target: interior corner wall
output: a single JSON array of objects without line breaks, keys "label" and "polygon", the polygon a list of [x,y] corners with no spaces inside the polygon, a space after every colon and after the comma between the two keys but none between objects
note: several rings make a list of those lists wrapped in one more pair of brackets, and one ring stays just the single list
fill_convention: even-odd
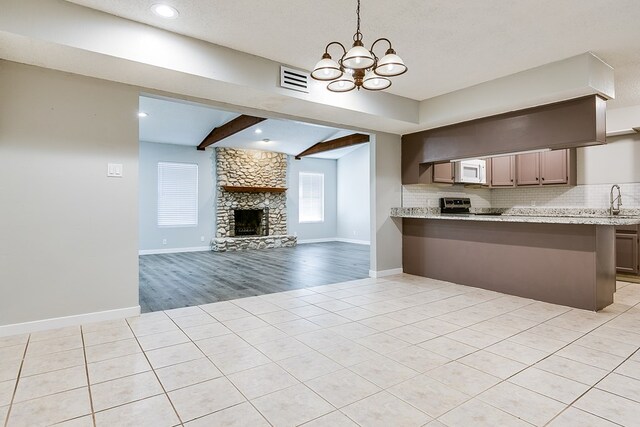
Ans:
[{"label": "interior corner wall", "polygon": [[[20,323],[113,310],[135,310],[138,306],[138,137],[138,90],[133,87],[0,60],[0,255],[0,327]],[[108,162],[123,164],[123,178],[106,178]]]},{"label": "interior corner wall", "polygon": [[337,237],[341,239],[352,240],[362,243],[370,242],[370,183],[369,144],[364,144],[355,150],[345,155],[337,160]]},{"label": "interior corner wall", "polygon": [[[292,156],[288,156],[287,184],[287,222],[288,234],[296,235],[299,242],[329,239],[335,239],[337,232],[337,161],[330,159],[304,158],[297,160]],[[324,173],[324,221],[320,223],[299,223],[299,172]]]},{"label": "interior corner wall", "polygon": [[398,218],[391,218],[390,213],[391,208],[401,206],[401,135],[382,133],[375,133],[370,144],[370,156],[371,182],[370,187],[371,207],[370,224],[371,232],[370,263],[371,272],[377,275],[402,268],[402,221]]},{"label": "interior corner wall", "polygon": [[[214,236],[215,214],[215,199],[214,195],[215,181],[214,161],[212,161],[215,151],[211,150],[199,151],[193,146],[146,142],[141,141],[139,152],[139,250],[144,251],[170,251],[174,249],[201,248],[209,248],[211,240]],[[157,224],[158,162],[166,162],[189,163],[198,165],[198,225],[194,227],[159,227]],[[162,243],[166,238],[166,244]]]}]

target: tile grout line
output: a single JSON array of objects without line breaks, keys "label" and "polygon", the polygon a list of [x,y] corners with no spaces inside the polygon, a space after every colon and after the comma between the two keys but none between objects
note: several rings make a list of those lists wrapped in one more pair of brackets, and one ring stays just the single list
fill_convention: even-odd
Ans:
[{"label": "tile grout line", "polygon": [[[198,345],[183,329],[181,326],[176,323],[172,317],[166,314],[166,311],[163,311],[165,314],[176,326],[190,341],[198,349],[209,362],[213,364],[227,381],[244,397],[245,401],[251,405],[265,420],[269,424],[273,427],[273,425],[267,419],[251,401],[247,397],[228,377],[210,358]],[[195,418],[196,419],[202,418],[210,415],[230,408],[244,403],[245,402],[240,402],[240,403],[224,408],[218,410],[208,414]],[[202,312],[209,316],[217,322],[224,325],[223,323],[218,321],[213,315],[200,308]],[[233,331],[227,327],[231,332],[231,333],[237,336],[244,341],[250,346],[253,347],[253,346]],[[186,388],[197,384],[201,384],[211,380],[205,380],[194,384],[180,388]],[[164,390],[164,385],[161,384],[163,388]],[[167,395],[170,401],[171,400],[169,396]],[[224,335],[230,335],[229,333]],[[158,379],[159,383],[160,381],[159,377]],[[198,305],[194,307],[199,307]],[[252,369],[251,367],[247,369]],[[143,348],[143,352],[145,351]],[[194,420],[190,420],[190,422]],[[259,351],[258,349],[255,350]]]},{"label": "tile grout line", "polygon": [[[143,355],[160,386],[164,393],[178,419],[179,423],[178,425],[184,425],[182,418],[178,412],[166,389],[160,380],[157,374],[153,365],[149,359],[145,351],[139,341],[138,338],[127,319],[125,318],[125,322],[133,335],[137,343],[141,350]],[[144,400],[158,395],[153,396],[148,396],[144,398],[138,399],[131,402],[127,402],[118,406],[124,406],[124,405]],[[131,375],[128,376],[137,375],[135,374]]]},{"label": "tile grout line", "polygon": [[10,418],[11,412],[13,408],[15,397],[19,383],[21,378],[21,374],[24,366],[24,362],[31,338],[31,334],[29,334],[22,356],[16,379],[16,383],[15,383],[10,402],[8,406],[8,410],[3,424],[4,427],[8,427],[9,420]]},{"label": "tile grout line", "polygon": [[84,336],[84,329],[82,325],[80,325],[80,334],[82,342],[82,346],[84,362],[85,374],[87,379],[87,383],[90,405],[91,415],[93,426],[96,427],[96,423],[94,406],[91,388],[91,383],[88,370],[88,363],[86,353],[86,348]]},{"label": "tile grout line", "polygon": [[[573,341],[571,341],[564,346],[551,353],[547,356],[545,358],[541,359],[533,364],[529,365],[521,370],[511,375],[507,378],[503,380],[500,381],[488,389],[495,387],[495,386],[504,382],[508,382],[508,380],[516,375],[521,372],[534,366],[541,361],[546,359],[557,353],[557,352],[574,343],[578,340],[602,326],[607,323],[630,310],[636,306],[630,306],[628,309],[622,312],[617,314],[613,317],[605,322],[584,333]],[[572,310],[568,310],[564,312],[550,318],[546,319],[546,320],[528,328],[521,331],[514,335],[516,335],[517,335],[523,332],[525,332],[551,320],[561,316]],[[481,393],[476,394],[478,395],[472,396],[464,402],[457,406],[442,414],[438,417],[436,418],[439,418],[445,415],[459,406],[479,396]],[[501,314],[482,321],[475,324],[490,320],[503,315],[511,313],[520,309],[527,306],[523,306]],[[559,402],[568,406],[564,409],[549,421],[550,422],[558,416],[573,404],[577,400],[581,397],[583,396],[581,395],[570,404],[566,404],[563,402]],[[492,300],[486,300],[488,301],[481,302],[458,310],[454,310],[453,312],[464,310],[467,308],[475,306]],[[551,399],[557,401],[557,400],[545,395],[529,389],[526,387],[522,387],[530,391]],[[495,408],[510,415],[515,416],[515,415],[509,413],[487,402],[484,402]],[[512,337],[513,335],[510,336],[498,341],[492,345],[505,341]],[[488,347],[481,348],[469,354],[474,354],[478,352],[483,350]],[[466,355],[456,359],[454,359],[448,362],[447,363],[447,364],[452,362],[453,361],[459,361],[457,360],[463,357],[466,357]],[[539,350],[532,347],[528,346],[524,344],[519,344],[535,350]],[[464,362],[457,362],[463,364],[473,369],[477,369],[471,366],[464,364]],[[470,325],[470,326],[460,328],[463,329],[468,328],[474,325]],[[442,384],[446,385],[447,384],[442,383],[436,379],[433,380],[435,380]],[[456,341],[455,338],[449,338]],[[409,402],[404,402],[409,404],[412,406]],[[514,360],[512,359],[511,359],[507,357],[507,359]],[[566,378],[560,375],[558,375],[561,377]],[[447,314],[452,313],[450,312],[448,313],[444,313]],[[437,319],[437,315],[436,317],[432,317]],[[476,332],[481,332],[482,334],[481,330]],[[442,336],[446,336],[446,334],[444,335],[440,335]],[[483,371],[479,371],[485,373],[487,373]],[[579,331],[574,331],[577,332],[581,332]],[[531,304],[535,303],[535,300],[534,302]],[[465,344],[467,343],[463,343],[461,344]],[[586,394],[586,392],[582,394]],[[400,399],[404,401],[404,400],[400,398]],[[612,370],[610,373],[613,372]],[[531,319],[526,319],[529,320]],[[418,322],[413,322],[416,323]],[[560,328],[563,329],[565,328]],[[486,334],[489,335],[491,334]],[[607,376],[609,375],[608,373]]]},{"label": "tile grout line", "polygon": [[[576,402],[590,391],[594,389],[601,382],[606,378],[615,372],[619,367],[630,359],[634,355],[640,351],[640,350],[636,350],[628,356],[614,368],[609,371],[606,375],[591,386],[583,393],[571,402],[567,408],[558,414],[553,419],[549,421],[549,423],[559,416],[563,412],[568,408],[573,406]],[[583,410],[585,412],[613,423],[618,425],[618,423],[600,416],[591,412],[587,410]],[[615,393],[611,393],[616,396],[629,400],[633,400],[623,396],[621,396]],[[604,392],[610,393],[606,390],[598,389]],[[574,409],[582,410],[582,409],[578,408]]]},{"label": "tile grout line", "polygon": [[[377,384],[373,383],[371,383],[380,388],[381,389],[372,394],[364,397],[348,404],[348,405],[343,406],[342,408],[346,407],[366,399],[370,397],[385,391],[391,395],[395,397],[414,408],[420,412],[434,419],[436,419],[422,410],[416,407],[410,403],[387,391],[387,389],[377,386]],[[493,298],[473,304],[469,306],[461,308],[462,309],[451,311],[454,312],[464,310],[470,307],[488,302],[502,297],[503,296],[498,296],[494,298]],[[348,371],[353,373],[359,377],[369,382],[372,382],[367,379],[358,374],[358,373],[351,370],[350,367],[339,364],[341,363],[335,362],[342,366],[342,368],[348,370]],[[470,292],[464,292],[464,293],[448,296],[444,298],[437,300],[433,301],[433,302],[446,300],[447,299],[456,297]],[[519,307],[512,310],[497,315],[488,319],[485,320],[487,320],[515,311],[521,309],[522,307]],[[407,309],[406,308],[402,308],[402,309],[395,310],[387,313],[381,314],[376,314],[376,316],[372,316],[372,317],[383,316],[387,315],[387,314],[403,310]],[[384,354],[380,353],[377,351],[369,348],[365,346],[365,348],[367,348],[380,356],[387,358],[385,357],[388,357]],[[332,405],[338,411],[342,414],[346,416],[350,419],[347,415],[342,412],[341,408],[338,408],[333,405]],[[410,295],[414,295],[418,293],[423,293],[432,291],[441,288],[435,288],[437,289],[432,289],[427,291],[419,292]],[[381,334],[379,333],[384,333],[387,331],[382,331],[376,330],[376,333],[375,333],[371,335]],[[317,393],[307,385],[303,382],[300,382],[303,384],[317,395]],[[321,327],[320,331],[321,330],[329,330],[330,328],[325,327]],[[525,307],[534,303],[536,301],[532,301],[531,303],[524,306],[523,307]],[[415,378],[417,376],[424,374],[425,373],[419,373],[419,374],[411,378]],[[408,367],[408,366],[402,363],[403,362],[397,362],[404,366]],[[409,324],[402,325],[405,326],[410,325],[413,323],[411,323]],[[409,346],[414,345],[414,344],[409,343],[408,342]],[[316,352],[320,352],[318,350],[312,349]],[[454,359],[446,363],[451,363],[449,362],[453,361],[457,359]],[[320,398],[326,401],[325,399],[318,395]],[[355,343],[357,341],[349,339]],[[565,313],[561,313],[557,316],[564,314]],[[312,303],[308,304],[314,305],[316,305]],[[461,329],[465,328],[466,327],[461,327]],[[450,312],[448,313],[444,313],[447,314],[452,313]],[[481,349],[476,350],[479,351],[483,349]],[[333,314],[334,312],[329,311]],[[266,395],[271,394],[270,392]],[[255,315],[254,315],[251,313],[253,316],[257,316]],[[379,291],[382,292],[386,292],[384,291]],[[358,322],[356,321],[351,321],[354,322]],[[432,318],[436,318],[435,316]],[[414,323],[418,323],[416,322],[412,322]],[[445,335],[441,335],[439,336],[443,336]],[[372,359],[368,359],[366,360],[370,360]],[[445,286],[442,287],[446,287],[446,284]],[[469,398],[467,401],[470,400]],[[325,413],[323,416],[326,415]],[[474,291],[469,291],[472,292]],[[399,297],[402,298],[404,297]],[[471,368],[474,369],[476,368]],[[271,392],[274,393],[276,392]]]},{"label": "tile grout line", "polygon": [[[617,314],[613,317],[599,325],[585,332],[580,336],[574,340],[568,343],[564,346],[558,349],[547,356],[524,369],[510,376],[506,379],[497,384],[504,382],[506,382],[511,378],[523,371],[529,368],[534,366],[543,360],[545,360],[554,355],[558,352],[579,340],[587,335],[592,332],[601,327],[625,313],[630,310],[636,306],[631,306],[623,312]],[[541,395],[566,405],[567,406],[544,425],[547,425],[555,419],[569,408],[578,400],[594,387],[595,387],[595,383],[586,391],[580,395],[570,403],[568,404],[559,401],[549,396],[542,394],[523,386],[520,386],[530,391]],[[545,322],[539,323],[541,324],[553,319],[561,316],[568,312],[565,312],[546,320]],[[603,379],[614,371],[612,369]],[[555,374],[563,378],[570,379],[565,377],[561,375]],[[488,402],[484,402],[494,407],[495,406]],[[534,326],[525,330],[526,331],[535,327]],[[549,372],[543,369],[542,369],[544,372]],[[594,366],[588,364],[584,363],[589,366]],[[562,357],[561,355],[556,357]],[[574,331],[577,332],[582,332],[580,331]],[[618,365],[614,370],[617,369]],[[611,353],[603,352],[609,354]],[[624,361],[620,363],[621,365]],[[599,383],[602,379],[598,381]],[[498,409],[501,409],[499,408],[495,407]],[[575,361],[573,362],[579,362]],[[568,359],[571,360],[573,359]],[[611,420],[606,420],[609,421]]]},{"label": "tile grout line", "polygon": [[[251,400],[246,397],[242,391],[238,389],[235,385],[228,377],[225,373],[221,371],[209,357],[200,348],[184,331],[173,319],[172,317],[167,315],[172,321],[191,341],[199,350],[203,352],[204,356],[218,369],[227,380],[239,391],[249,404],[251,404],[257,412],[261,414],[264,419],[271,425],[273,425],[268,420],[264,414],[255,406]],[[277,390],[270,392],[258,397],[259,398],[275,393],[279,392],[298,385],[302,385],[312,392],[321,399],[328,404],[333,407],[336,411],[340,411],[340,409],[336,407],[321,396],[317,392],[311,388],[304,382],[300,380],[294,376],[298,384],[293,385]],[[243,341],[252,348],[253,348],[262,354],[270,360],[270,362],[276,365],[282,369],[290,375],[291,375],[288,371],[280,366],[278,362],[272,359],[253,345],[247,341],[241,336],[236,332],[230,329],[231,333],[236,336]],[[267,364],[263,364],[232,373],[234,374],[247,371],[254,368],[266,365]],[[213,315],[206,311],[201,309],[204,312],[218,322],[222,324],[224,322],[219,322]],[[252,317],[258,317],[258,315],[252,313],[239,306],[236,306],[248,312]],[[322,415],[311,420],[307,420],[302,424],[307,423],[313,420],[322,417],[328,414],[322,414]],[[308,347],[312,350],[308,353],[315,352],[321,354],[318,350]],[[212,413],[216,413],[229,408],[224,408]],[[328,330],[328,328],[320,327],[319,331],[320,330]],[[289,336],[289,338],[292,338],[299,342],[294,336]],[[207,414],[198,418],[200,418],[213,414]],[[346,367],[341,365],[343,369],[349,369]],[[376,394],[385,389],[381,389],[381,390],[373,394]],[[273,326],[273,324],[268,324],[268,326]],[[197,384],[199,384],[206,381],[203,381]],[[236,404],[231,406],[237,406]],[[259,329],[257,328],[251,328],[254,329]]]}]

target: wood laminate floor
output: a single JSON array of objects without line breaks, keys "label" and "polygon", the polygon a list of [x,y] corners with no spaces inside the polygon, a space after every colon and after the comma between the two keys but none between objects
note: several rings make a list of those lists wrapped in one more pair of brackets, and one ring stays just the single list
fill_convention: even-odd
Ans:
[{"label": "wood laminate floor", "polygon": [[338,242],[329,242],[298,245],[293,248],[283,248],[234,252],[196,252],[140,256],[140,304],[143,313],[204,304],[295,289],[336,283],[368,277],[369,267],[369,246]]}]

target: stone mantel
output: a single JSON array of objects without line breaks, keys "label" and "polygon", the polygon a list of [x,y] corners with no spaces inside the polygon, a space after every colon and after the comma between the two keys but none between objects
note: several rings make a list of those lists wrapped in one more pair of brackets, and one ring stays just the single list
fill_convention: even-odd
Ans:
[{"label": "stone mantel", "polygon": [[269,187],[247,186],[237,186],[225,185],[221,187],[226,191],[230,192],[259,193],[266,193],[270,192],[275,193],[281,193],[286,191],[288,189],[285,187]]}]

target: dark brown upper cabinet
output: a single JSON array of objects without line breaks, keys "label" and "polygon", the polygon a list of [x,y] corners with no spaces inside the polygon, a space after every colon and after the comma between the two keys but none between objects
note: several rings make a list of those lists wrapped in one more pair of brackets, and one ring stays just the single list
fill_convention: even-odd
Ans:
[{"label": "dark brown upper cabinet", "polygon": [[560,184],[567,184],[569,180],[567,155],[568,157],[568,150],[554,150],[540,153],[540,167],[541,185]]},{"label": "dark brown upper cabinet", "polygon": [[526,154],[520,154],[516,156],[517,186],[540,185],[540,170],[539,153],[530,153]]},{"label": "dark brown upper cabinet", "polygon": [[515,182],[516,169],[515,164],[515,156],[501,156],[487,159],[488,168],[487,169],[488,181],[491,187],[514,187],[516,183]]},{"label": "dark brown upper cabinet", "polygon": [[454,163],[448,162],[446,163],[439,163],[433,165],[433,183],[455,183],[455,172]]}]

